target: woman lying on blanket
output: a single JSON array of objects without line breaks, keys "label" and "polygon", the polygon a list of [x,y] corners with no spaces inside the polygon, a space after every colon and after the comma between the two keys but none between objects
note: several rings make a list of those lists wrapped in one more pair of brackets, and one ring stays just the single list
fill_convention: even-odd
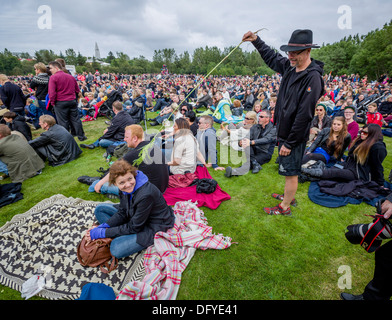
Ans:
[{"label": "woman lying on blanket", "polygon": [[92,240],[103,238],[113,238],[110,248],[112,255],[118,258],[123,258],[129,256],[146,248],[153,244],[155,233],[159,231],[165,232],[170,228],[174,226],[175,219],[172,208],[168,206],[162,194],[156,186],[149,182],[147,176],[124,160],[119,160],[112,164],[109,173],[109,183],[117,186],[120,191],[120,203],[118,211],[114,206],[101,206],[95,211],[95,215],[100,225],[88,231],[88,234]]},{"label": "woman lying on blanket", "polygon": [[382,163],[387,154],[386,146],[383,141],[383,137],[380,126],[376,124],[370,124],[363,127],[358,137],[353,142],[353,144],[349,151],[346,161],[342,163],[342,169],[336,168],[320,169],[304,168],[302,169],[304,173],[324,180],[353,181],[351,180],[373,181],[384,187],[384,171]]},{"label": "woman lying on blanket", "polygon": [[351,135],[348,133],[347,124],[344,117],[336,117],[332,122],[332,126],[329,128],[325,128],[320,131],[315,141],[311,145],[304,155],[302,163],[304,164],[311,160],[315,160],[316,161],[320,160],[326,164],[332,162],[341,161],[343,155],[345,151],[349,145],[351,141]]}]

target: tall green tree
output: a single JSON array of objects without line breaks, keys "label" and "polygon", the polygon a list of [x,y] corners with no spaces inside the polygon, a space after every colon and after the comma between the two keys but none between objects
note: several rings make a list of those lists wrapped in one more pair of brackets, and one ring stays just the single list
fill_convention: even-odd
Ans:
[{"label": "tall green tree", "polygon": [[16,68],[21,68],[21,63],[19,59],[15,56],[7,49],[5,48],[3,52],[0,52],[0,73],[5,73],[3,74],[9,75],[13,74],[13,70]]}]

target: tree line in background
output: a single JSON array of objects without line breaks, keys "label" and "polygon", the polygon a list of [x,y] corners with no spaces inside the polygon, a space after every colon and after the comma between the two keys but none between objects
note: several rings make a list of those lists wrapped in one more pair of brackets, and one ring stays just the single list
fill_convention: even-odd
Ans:
[{"label": "tree line in background", "polygon": [[[33,67],[36,62],[47,63],[58,58],[63,58],[67,64],[75,65],[77,73],[98,71],[102,73],[140,74],[147,73],[160,73],[163,63],[167,66],[169,72],[177,74],[206,74],[214,68],[234,47],[227,47],[222,50],[215,46],[211,47],[206,46],[195,49],[192,55],[187,51],[178,55],[174,49],[170,48],[155,50],[151,61],[142,56],[131,58],[123,52],[119,52],[115,55],[110,51],[107,57],[101,60],[108,65],[103,65],[94,59],[91,60],[70,48],[63,53],[57,54],[51,50],[43,49],[35,52],[33,57],[27,52],[16,55],[6,49],[0,53],[0,72],[9,75],[26,75],[33,72]],[[392,20],[387,24],[385,24],[381,30],[377,29],[361,36],[357,35],[346,37],[338,42],[331,44],[323,44],[320,49],[312,49],[312,58],[325,62],[324,71],[333,75],[352,74],[358,74],[362,77],[367,75],[369,79],[376,79],[383,74],[392,74]],[[239,48],[214,71],[214,75],[221,75],[226,76],[264,74],[272,75],[274,73],[264,62],[256,50],[248,52]]]}]

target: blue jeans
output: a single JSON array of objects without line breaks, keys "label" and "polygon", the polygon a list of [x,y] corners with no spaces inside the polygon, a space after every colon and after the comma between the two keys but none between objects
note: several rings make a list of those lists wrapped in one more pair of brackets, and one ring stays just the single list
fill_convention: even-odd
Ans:
[{"label": "blue jeans", "polygon": [[97,147],[99,146],[103,148],[106,148],[112,145],[117,144],[117,145],[125,143],[124,141],[120,141],[118,144],[119,141],[113,141],[106,139],[100,139],[102,140],[97,140],[92,144],[95,145]]},{"label": "blue jeans", "polygon": [[3,162],[0,160],[0,172],[1,172],[7,175],[9,174],[7,165]]},{"label": "blue jeans", "polygon": [[169,119],[169,118],[171,115],[171,113],[168,113],[162,116],[158,115],[155,120],[157,122],[160,124],[162,124],[165,119]]},{"label": "blue jeans", "polygon": [[[112,255],[119,259],[130,256],[146,248],[137,243],[137,234],[131,234],[129,235],[125,235],[114,238],[111,243],[110,248]],[[117,213],[118,210],[115,208],[113,204],[103,203],[98,205],[95,210],[95,214],[96,218],[100,224],[107,222],[113,215]]]},{"label": "blue jeans", "polygon": [[[102,194],[112,194],[119,195],[119,190],[117,186],[111,185],[107,182],[102,185],[100,192]],[[96,180],[89,186],[88,191],[91,192],[95,192],[95,186],[99,181],[100,180]]]},{"label": "blue jeans", "polygon": [[153,108],[153,112],[155,112],[162,109],[164,107],[168,105],[168,101],[167,103],[164,99],[156,99],[156,103],[154,107]]}]

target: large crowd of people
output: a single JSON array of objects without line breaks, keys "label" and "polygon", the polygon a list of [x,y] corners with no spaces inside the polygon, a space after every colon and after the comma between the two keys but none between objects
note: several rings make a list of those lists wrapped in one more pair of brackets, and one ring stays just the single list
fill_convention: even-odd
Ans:
[{"label": "large crowd of people", "polygon": [[[392,99],[391,80],[387,74],[373,81],[355,74],[334,76],[322,73],[312,59],[311,68],[315,74],[306,88],[301,85],[296,74],[289,70],[288,65],[279,64],[273,51],[268,49],[264,42],[252,34],[245,34],[244,39],[252,42],[277,73],[270,75],[236,76],[229,77],[213,76],[206,79],[199,75],[176,75],[166,70],[160,74],[128,75],[96,72],[71,75],[61,60],[50,62],[48,66],[40,63],[35,64],[35,75],[9,77],[0,74],[0,172],[15,183],[44,173],[44,165],[57,166],[77,160],[83,149],[103,148],[108,155],[114,147],[127,146],[123,157],[112,164],[110,171],[104,178],[95,180],[92,186],[97,193],[111,186],[121,200],[119,207],[104,204],[95,211],[99,226],[89,231],[92,240],[104,237],[117,238],[114,254],[120,258],[141,250],[152,244],[153,233],[173,227],[173,212],[166,204],[162,196],[172,175],[182,175],[195,172],[198,165],[223,171],[226,178],[247,174],[257,174],[270,162],[277,146],[280,175],[286,176],[285,191],[271,195],[283,202],[277,206],[263,209],[268,214],[291,215],[290,205],[296,203],[291,177],[302,174],[320,179],[328,179],[373,181],[384,187],[384,170],[383,163],[387,153],[381,130],[392,126]],[[219,161],[219,145],[243,152],[246,159],[240,167],[235,168]],[[93,121],[103,116],[107,125],[101,136],[87,137],[83,127],[87,121]],[[137,159],[141,148],[147,146],[152,136],[147,129],[156,126],[160,131],[149,151],[151,161]],[[305,112],[310,121],[299,125],[293,120],[298,110],[294,102],[303,99],[309,107]],[[300,56],[303,51],[286,49],[291,57]],[[295,91],[296,96],[290,96],[288,88],[296,83],[298,87]],[[33,139],[31,130],[43,129],[39,137]],[[324,166],[313,169],[310,164],[321,160]],[[94,142],[78,144],[75,138],[82,142],[88,139]]]}]

